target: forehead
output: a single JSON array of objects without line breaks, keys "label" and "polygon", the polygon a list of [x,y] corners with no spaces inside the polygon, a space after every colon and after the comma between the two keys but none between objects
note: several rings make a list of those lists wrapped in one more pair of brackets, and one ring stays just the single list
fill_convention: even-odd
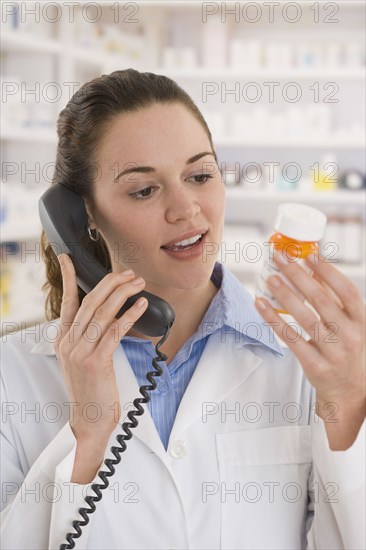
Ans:
[{"label": "forehead", "polygon": [[155,104],[131,113],[124,113],[116,116],[107,127],[98,147],[98,155],[100,162],[114,163],[117,158],[123,162],[145,162],[149,160],[157,160],[165,158],[165,163],[173,153],[175,158],[182,157],[185,163],[187,158],[202,150],[204,146],[209,147],[210,143],[206,132],[202,125],[184,105],[177,103],[172,104]]}]

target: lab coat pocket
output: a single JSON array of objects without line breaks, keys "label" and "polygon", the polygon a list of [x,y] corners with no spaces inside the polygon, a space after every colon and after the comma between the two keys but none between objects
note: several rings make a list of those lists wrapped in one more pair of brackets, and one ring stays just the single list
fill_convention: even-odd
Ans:
[{"label": "lab coat pocket", "polygon": [[299,549],[304,547],[305,535],[305,524],[308,498],[307,487],[312,462],[310,426],[296,426],[292,425],[216,434],[216,443],[220,482],[216,496],[220,498],[221,514],[221,548],[240,549]]}]

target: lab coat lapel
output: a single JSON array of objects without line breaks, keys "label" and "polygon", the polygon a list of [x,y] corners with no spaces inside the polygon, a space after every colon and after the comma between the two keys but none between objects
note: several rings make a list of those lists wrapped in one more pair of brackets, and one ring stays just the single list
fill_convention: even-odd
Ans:
[{"label": "lab coat lapel", "polygon": [[218,331],[209,337],[203,352],[188,386],[180,403],[169,440],[174,440],[195,421],[201,418],[204,411],[205,404],[212,403],[219,403],[245,380],[264,360],[256,355],[241,343],[235,343],[233,335],[229,334],[225,336],[230,342],[222,342],[222,332]]},{"label": "lab coat lapel", "polygon": [[[115,441],[117,434],[124,433],[121,427],[122,422],[129,421],[127,417],[128,411],[134,409],[133,402],[135,398],[142,397],[139,391],[139,386],[130,364],[124,351],[120,344],[113,353],[113,361],[117,387],[119,391],[121,408],[121,413],[119,421],[109,440],[109,447],[116,444]],[[139,439],[162,460],[169,470],[171,471],[170,465],[167,458],[167,454],[146,403],[144,406],[145,411],[142,416],[137,417],[138,422],[138,426],[132,430],[133,436]],[[50,355],[55,355],[54,343],[42,339],[32,348],[31,353],[35,354]],[[152,364],[150,369],[153,370]],[[53,323],[58,323],[58,320]]]},{"label": "lab coat lapel", "polygon": [[[130,364],[124,351],[120,344],[114,352],[113,359],[117,385],[120,394],[121,410],[120,420],[113,434],[113,440],[118,433],[124,433],[120,426],[124,421],[128,422],[127,414],[129,410],[133,410],[134,406],[132,404],[135,398],[142,397],[139,391],[139,386]],[[133,436],[139,439],[157,455],[158,455],[170,470],[165,449],[148,408],[147,404],[143,404],[145,411],[143,415],[136,417],[138,421],[138,426],[132,429]],[[150,370],[154,370],[152,364]]]},{"label": "lab coat lapel", "polygon": [[[191,380],[181,401],[170,436],[170,440],[177,438],[180,433],[202,416],[204,403],[219,403],[238,386],[264,361],[256,355],[241,343],[235,343],[233,334],[225,334],[226,342],[222,342],[222,331],[218,331],[209,337]],[[119,344],[113,355],[114,369],[121,402],[121,414],[120,419],[109,441],[114,444],[116,435],[122,432],[121,423],[128,420],[126,416],[129,410],[133,408],[132,403],[135,398],[141,396],[137,381],[123,348]],[[148,408],[144,405],[145,411],[143,415],[137,418],[138,426],[132,430],[133,436],[138,438],[153,452],[160,458],[170,471],[171,470],[167,454]],[[43,340],[34,346],[30,353],[55,355],[53,343]]]}]

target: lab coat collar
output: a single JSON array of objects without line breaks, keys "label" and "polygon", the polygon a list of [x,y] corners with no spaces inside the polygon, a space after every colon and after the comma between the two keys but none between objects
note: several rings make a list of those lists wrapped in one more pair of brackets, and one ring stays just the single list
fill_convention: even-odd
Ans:
[{"label": "lab coat collar", "polygon": [[226,338],[226,343],[223,343],[220,333],[215,331],[209,338],[190,382],[181,400],[170,436],[170,441],[175,439],[194,422],[202,418],[208,405],[216,405],[221,402],[246,380],[257,367],[265,360],[248,347],[243,347],[242,343],[236,342],[235,335],[231,333]]},{"label": "lab coat collar", "polygon": [[[249,375],[262,363],[263,359],[250,350],[250,346],[243,347],[241,343],[236,342],[234,333],[228,333],[225,344],[222,341],[220,332],[218,331],[210,335],[190,382],[179,406],[170,437],[170,441],[176,439],[194,422],[202,418],[204,405],[208,403],[219,403],[232,391],[246,380]],[[117,434],[121,432],[121,423],[127,420],[126,416],[134,399],[140,396],[138,383],[122,346],[117,346],[113,358],[117,386],[119,391],[121,407],[121,414],[120,421],[112,435],[110,440],[112,444]],[[164,462],[170,472],[170,462],[169,447],[166,452],[147,406],[145,405],[145,413],[138,420],[138,426],[133,430],[134,436],[141,441]],[[43,338],[31,350],[31,354],[55,355],[54,340],[59,324],[59,320],[44,324],[42,332]]]},{"label": "lab coat collar", "polygon": [[[214,404],[222,402],[232,391],[243,383],[248,377],[264,360],[248,348],[236,343],[234,334],[229,334],[226,344],[222,342],[218,331],[209,337],[191,380],[181,400],[171,432],[169,442],[179,439],[187,428],[196,421],[202,420],[207,404]],[[119,390],[121,410],[120,424],[127,420],[126,416],[131,404],[136,397],[140,396],[138,384],[122,346],[118,346],[114,353],[114,361],[117,385]],[[133,430],[134,436],[139,439],[164,462],[170,471],[171,456],[164,447],[148,409],[145,404],[145,413],[138,419],[139,425]],[[120,426],[117,426],[114,436],[120,433]]]},{"label": "lab coat collar", "polygon": [[[215,264],[211,279],[219,287],[219,291],[214,297],[202,321],[192,344],[206,333],[204,327],[212,325],[220,332],[221,338],[225,341],[228,333],[234,332],[236,343],[240,342],[240,346],[255,345],[263,345],[280,355],[285,355],[281,348],[288,347],[275,333],[259,314],[255,308],[252,296],[244,286],[226,266],[217,261]],[[37,343],[31,350],[31,354],[55,355],[54,344],[61,319],[59,319],[40,325],[39,336],[36,337]],[[216,330],[212,328],[209,332]]]},{"label": "lab coat collar", "polygon": [[58,332],[60,324],[60,318],[41,324],[36,325],[35,333],[35,337],[36,343],[33,347],[30,352],[31,354],[35,354],[51,356],[55,356],[56,354],[54,346]]}]

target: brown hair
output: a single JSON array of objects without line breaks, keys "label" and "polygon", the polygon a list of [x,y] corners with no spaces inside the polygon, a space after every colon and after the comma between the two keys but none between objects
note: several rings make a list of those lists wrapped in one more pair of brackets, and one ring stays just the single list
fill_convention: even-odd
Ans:
[{"label": "brown hair", "polygon": [[[202,114],[192,99],[176,82],[165,76],[147,72],[143,73],[131,68],[124,70],[116,71],[108,75],[103,75],[86,83],[75,93],[66,106],[60,113],[57,123],[58,142],[55,169],[52,185],[62,184],[79,193],[92,207],[93,203],[92,191],[95,178],[96,154],[100,139],[113,118],[124,112],[133,112],[156,103],[181,103],[190,111],[201,124],[207,133],[216,160],[216,155],[210,131]],[[62,296],[62,278],[58,260],[50,245],[43,230],[41,236],[41,248],[46,267],[46,280],[41,289],[47,292],[45,307],[46,320],[50,321],[60,316]],[[111,269],[110,255],[106,244],[100,234],[98,241],[87,240],[88,252],[107,269]],[[79,304],[86,294],[79,287]]]}]

